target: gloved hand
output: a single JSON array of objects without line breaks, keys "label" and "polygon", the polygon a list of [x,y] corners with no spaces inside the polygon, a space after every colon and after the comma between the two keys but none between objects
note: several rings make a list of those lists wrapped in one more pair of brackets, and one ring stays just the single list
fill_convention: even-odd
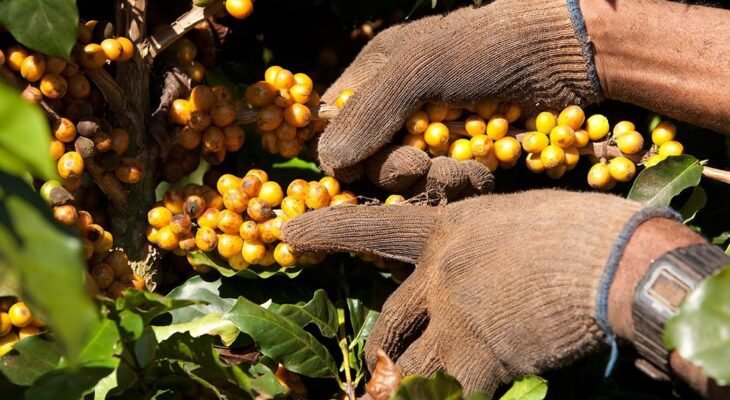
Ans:
[{"label": "gloved hand", "polygon": [[421,188],[445,187],[447,192],[460,192],[452,187],[476,184],[471,191],[482,192],[491,189],[491,183],[485,185],[483,176],[489,174],[481,164],[474,162],[458,162],[443,158],[429,159],[425,153],[413,148],[396,148],[388,144],[410,114],[428,101],[457,105],[473,104],[486,99],[516,102],[529,107],[563,106],[567,104],[585,105],[600,100],[601,93],[577,0],[497,0],[489,5],[477,8],[467,7],[443,16],[436,16],[389,28],[376,36],[325,94],[323,100],[332,103],[343,89],[353,89],[355,93],[337,118],[331,121],[318,143],[319,161],[324,171],[345,181],[357,180],[365,170],[369,178],[385,189],[399,192],[417,182]]},{"label": "gloved hand", "polygon": [[416,269],[388,299],[366,345],[366,355],[370,369],[374,366],[376,348],[382,348],[408,374],[428,375],[443,368],[457,378],[468,391],[478,388],[493,392],[500,383],[507,383],[520,374],[537,373],[563,365],[591,351],[606,338],[614,337],[606,318],[608,291],[623,250],[635,229],[641,222],[654,217],[674,218],[668,210],[653,208],[642,209],[641,204],[610,195],[549,190],[539,190],[505,195],[485,195],[439,207],[407,205],[391,206],[344,206],[319,210],[294,218],[283,227],[283,240],[302,250],[370,252],[386,257],[416,264]]}]

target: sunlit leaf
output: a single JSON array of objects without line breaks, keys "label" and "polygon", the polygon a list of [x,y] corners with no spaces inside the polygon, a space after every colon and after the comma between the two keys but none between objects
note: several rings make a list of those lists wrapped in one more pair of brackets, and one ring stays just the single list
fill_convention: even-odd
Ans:
[{"label": "sunlit leaf", "polygon": [[699,161],[691,156],[684,155],[670,157],[653,167],[644,169],[635,180],[627,198],[652,206],[669,206],[672,199],[685,189],[698,185],[701,179],[703,167]]},{"label": "sunlit leaf", "polygon": [[539,376],[531,375],[527,375],[518,378],[513,382],[512,386],[499,400],[542,400],[546,397],[548,388],[547,381]]}]

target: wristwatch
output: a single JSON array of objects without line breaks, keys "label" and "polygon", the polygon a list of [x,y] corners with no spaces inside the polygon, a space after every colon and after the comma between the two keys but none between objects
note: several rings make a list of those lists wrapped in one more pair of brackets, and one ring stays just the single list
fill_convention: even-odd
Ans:
[{"label": "wristwatch", "polygon": [[703,279],[722,267],[730,264],[730,257],[717,246],[705,243],[675,249],[664,254],[653,262],[650,268],[636,287],[634,292],[632,314],[634,324],[635,336],[634,344],[640,356],[645,359],[637,361],[637,367],[655,379],[669,379],[669,351],[665,349],[662,343],[662,333],[665,322],[676,313],[682,301]]}]

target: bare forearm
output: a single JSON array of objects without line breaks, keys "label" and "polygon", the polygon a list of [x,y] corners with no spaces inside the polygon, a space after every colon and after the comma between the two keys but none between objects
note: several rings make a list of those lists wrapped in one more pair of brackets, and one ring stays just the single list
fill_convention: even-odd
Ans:
[{"label": "bare forearm", "polygon": [[586,23],[587,30],[595,49],[595,60],[605,97],[635,104],[666,115],[725,133],[730,133],[730,30],[726,28],[730,23],[730,11],[658,0],[581,0],[580,4]]}]

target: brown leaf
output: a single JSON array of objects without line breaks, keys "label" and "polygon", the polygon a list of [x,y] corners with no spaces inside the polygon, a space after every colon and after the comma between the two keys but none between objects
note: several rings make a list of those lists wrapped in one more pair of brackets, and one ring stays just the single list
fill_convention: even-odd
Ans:
[{"label": "brown leaf", "polygon": [[289,371],[280,363],[275,374],[275,375],[280,384],[282,384],[286,389],[285,397],[297,400],[302,400],[307,399],[307,390],[300,377],[295,373]]},{"label": "brown leaf", "polygon": [[399,387],[402,377],[401,371],[382,349],[378,348],[376,353],[377,359],[375,368],[373,372],[372,377],[366,386],[366,393],[374,400],[388,400],[391,396]]}]

